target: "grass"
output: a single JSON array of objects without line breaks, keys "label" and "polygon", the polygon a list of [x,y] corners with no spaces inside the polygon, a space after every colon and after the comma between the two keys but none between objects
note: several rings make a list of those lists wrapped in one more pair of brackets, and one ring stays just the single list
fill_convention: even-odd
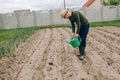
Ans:
[{"label": "grass", "polygon": [[94,22],[90,23],[90,26],[93,27],[97,27],[110,26],[116,26],[120,27],[120,20],[113,20],[115,21],[110,21],[98,22]]},{"label": "grass", "polygon": [[0,30],[0,42],[11,38],[13,36],[15,35],[13,34],[16,34],[20,32],[20,29],[13,29],[9,30]]},{"label": "grass", "polygon": [[7,54],[8,53],[12,52],[16,47],[18,47],[19,44],[24,41],[32,34],[38,29],[34,27],[32,28],[24,28],[14,29],[4,30],[0,30],[0,37],[1,35],[0,40],[0,57],[1,57]]},{"label": "grass", "polygon": [[[39,29],[48,28],[60,28],[58,27],[62,28],[61,27],[63,28],[72,26],[69,24],[61,24],[59,25],[52,25],[44,26],[36,27],[22,28],[12,29],[8,29],[0,30],[0,57],[2,57],[7,54],[12,52],[12,50],[13,52],[15,48],[19,46],[18,45],[22,42],[23,42],[32,34],[37,30]],[[97,22],[90,23],[91,27],[97,27],[100,26],[98,27],[107,26],[116,26],[120,27],[120,20],[114,20],[116,21],[111,21]]]}]

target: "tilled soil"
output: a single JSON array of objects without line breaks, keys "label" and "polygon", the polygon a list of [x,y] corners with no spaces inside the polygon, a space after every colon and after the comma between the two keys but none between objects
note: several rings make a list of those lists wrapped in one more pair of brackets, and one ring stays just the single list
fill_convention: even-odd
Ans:
[{"label": "tilled soil", "polygon": [[10,55],[5,57],[0,60],[0,80],[120,80],[120,28],[118,27],[99,27],[95,28],[90,28],[87,39],[86,54],[85,60],[81,61],[77,56],[78,52],[78,48],[73,48],[66,43],[66,40],[69,40],[71,37],[71,29],[67,28],[61,28],[45,29],[39,30],[23,43]]}]

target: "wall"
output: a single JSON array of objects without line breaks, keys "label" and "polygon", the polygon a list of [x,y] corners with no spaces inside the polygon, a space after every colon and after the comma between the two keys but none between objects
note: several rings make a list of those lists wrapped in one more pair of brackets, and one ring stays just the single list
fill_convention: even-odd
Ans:
[{"label": "wall", "polygon": [[93,8],[94,9],[90,8],[86,8],[86,16],[89,21],[89,22],[102,21],[101,18],[102,17],[101,12],[101,8],[95,8],[97,9]]},{"label": "wall", "polygon": [[2,29],[4,29],[17,28],[18,27],[18,23],[16,15],[10,16],[8,16],[2,15],[1,20],[2,20],[1,24],[2,22]]},{"label": "wall", "polygon": [[2,27],[3,23],[2,25],[3,21],[2,18],[2,14],[0,14],[0,29],[2,29]]},{"label": "wall", "polygon": [[118,20],[120,20],[120,5],[118,5],[117,8],[117,12]]},{"label": "wall", "polygon": [[107,6],[103,8],[103,21],[112,20],[116,20],[118,16],[117,13],[118,15],[117,11],[117,7],[115,6],[113,6],[109,7]]},{"label": "wall", "polygon": [[[47,11],[34,11],[29,14],[22,15],[16,14],[12,15],[8,15],[0,14],[0,29],[9,29],[14,28],[29,27],[38,26],[49,25],[60,24],[64,24],[69,23],[69,20],[63,19],[61,19],[60,15],[60,11],[62,10],[49,10]],[[83,9],[78,8],[74,8],[71,10],[75,10],[73,11],[77,10],[81,12],[81,14],[82,12],[85,17],[86,15],[86,18],[90,21],[88,22],[104,21],[116,20],[120,20],[120,5],[116,6],[104,6],[97,8],[89,8],[91,7]]]},{"label": "wall", "polygon": [[18,16],[18,20],[19,24],[18,27],[25,27],[34,26],[34,18],[33,14],[27,14],[29,15]]}]

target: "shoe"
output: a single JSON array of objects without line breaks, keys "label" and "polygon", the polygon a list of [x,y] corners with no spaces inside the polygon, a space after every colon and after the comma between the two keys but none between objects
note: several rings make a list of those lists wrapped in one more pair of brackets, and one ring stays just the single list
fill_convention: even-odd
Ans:
[{"label": "shoe", "polygon": [[85,58],[85,47],[82,46],[78,49],[80,49],[80,52],[79,59],[82,60]]},{"label": "shoe", "polygon": [[78,57],[80,58],[78,59],[82,60],[86,57],[82,55]]},{"label": "shoe", "polygon": [[83,60],[85,57],[85,55],[82,55],[78,54],[77,57],[81,60]]}]

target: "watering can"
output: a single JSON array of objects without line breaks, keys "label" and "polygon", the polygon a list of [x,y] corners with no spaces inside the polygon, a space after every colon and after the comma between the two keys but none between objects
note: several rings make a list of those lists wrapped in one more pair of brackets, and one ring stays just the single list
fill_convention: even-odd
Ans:
[{"label": "watering can", "polygon": [[65,41],[72,46],[74,48],[76,48],[80,46],[82,39],[79,37],[75,37],[73,38],[69,39],[71,40]]}]

